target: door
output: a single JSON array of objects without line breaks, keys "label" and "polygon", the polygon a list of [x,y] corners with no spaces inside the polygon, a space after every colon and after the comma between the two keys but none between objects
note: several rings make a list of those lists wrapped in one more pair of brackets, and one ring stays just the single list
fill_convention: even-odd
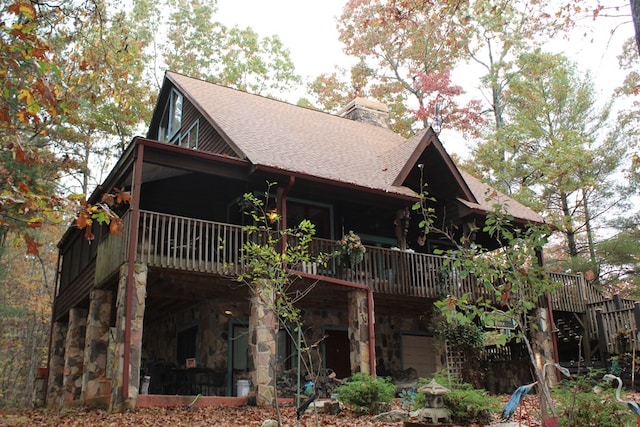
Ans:
[{"label": "door", "polygon": [[347,329],[339,329],[325,328],[324,331],[325,339],[324,343],[325,355],[325,367],[334,371],[338,378],[345,378],[351,376],[350,355],[350,343]]},{"label": "door", "polygon": [[434,338],[430,336],[412,335],[402,335],[402,349],[403,369],[412,368],[416,370],[418,377],[423,378],[433,375],[437,370],[437,365],[435,343]]},{"label": "door", "polygon": [[227,395],[230,396],[234,395],[235,389],[233,382],[234,380],[234,372],[245,371],[248,366],[248,327],[246,323],[233,320],[229,322],[229,341],[227,380]]}]

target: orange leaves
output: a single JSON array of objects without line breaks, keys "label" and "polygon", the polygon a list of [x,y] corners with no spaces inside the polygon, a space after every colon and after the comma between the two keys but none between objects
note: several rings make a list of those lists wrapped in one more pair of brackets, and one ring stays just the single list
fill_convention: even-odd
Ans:
[{"label": "orange leaves", "polygon": [[44,220],[40,217],[36,217],[27,221],[27,228],[33,229],[37,229],[42,227],[43,221]]},{"label": "orange leaves", "polygon": [[129,192],[123,191],[116,187],[115,186],[112,193],[104,193],[101,198],[101,203],[107,204],[109,206],[125,204],[129,204],[131,200],[131,196]]},{"label": "orange leaves", "polygon": [[92,228],[94,222],[109,225],[109,232],[115,235],[119,235],[122,231],[123,227],[121,219],[114,209],[130,203],[131,196],[129,192],[120,190],[119,188],[114,188],[112,192],[103,194],[99,203],[92,205],[85,201],[82,202],[82,209],[78,214],[75,222],[77,227],[85,232],[84,235],[86,239],[90,241],[94,239]]},{"label": "orange leaves", "polygon": [[280,219],[280,217],[277,211],[277,209],[269,209],[266,213],[266,217],[269,223],[272,224],[276,222]]},{"label": "orange leaves", "polygon": [[92,227],[93,221],[91,218],[91,205],[87,205],[86,209],[79,213],[76,219],[76,226],[80,229],[85,231],[85,239],[89,241],[93,240],[94,236],[92,232]]},{"label": "orange leaves", "polygon": [[118,217],[112,219],[109,228],[109,232],[112,234],[116,235],[120,235],[122,231],[123,227],[122,220]]},{"label": "orange leaves", "polygon": [[18,185],[18,190],[24,194],[27,194],[31,192],[29,188],[25,183],[21,182],[19,182]]},{"label": "orange leaves", "polygon": [[36,19],[36,11],[31,2],[18,0],[12,4],[8,7],[8,11],[16,15],[21,15],[31,20]]},{"label": "orange leaves", "polygon": [[24,234],[23,236],[26,244],[27,245],[27,249],[26,253],[32,255],[39,255],[39,249],[42,245],[43,244],[37,242],[33,237],[28,234]]}]

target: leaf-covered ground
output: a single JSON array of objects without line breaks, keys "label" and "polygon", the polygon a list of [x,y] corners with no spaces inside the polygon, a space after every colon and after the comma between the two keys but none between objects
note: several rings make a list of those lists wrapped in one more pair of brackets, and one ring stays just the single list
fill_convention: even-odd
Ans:
[{"label": "leaf-covered ground", "polygon": [[[275,408],[241,407],[204,407],[188,409],[177,407],[175,408],[160,408],[142,409],[121,413],[111,413],[101,410],[87,410],[79,408],[66,408],[62,410],[43,409],[33,410],[0,410],[0,427],[10,426],[21,427],[146,427],[162,427],[166,426],[181,427],[260,427],[266,419],[277,419]],[[350,410],[343,410],[340,414],[334,415],[317,413],[317,417],[312,411],[302,415],[300,427],[403,427],[403,422],[385,422],[373,420],[371,416],[355,416]],[[541,427],[539,398],[534,395],[528,395],[510,421],[506,423],[500,423],[499,414],[493,414],[493,420],[490,426],[513,427]],[[297,427],[295,409],[289,405],[281,408],[282,427]],[[640,401],[640,393],[629,393],[625,397],[630,400]],[[397,398],[392,408],[397,409],[403,408]],[[510,396],[504,394],[501,399],[506,403]],[[620,405],[621,411],[627,411],[627,407]]]},{"label": "leaf-covered ground", "polygon": [[[108,413],[104,411],[74,409],[63,412],[49,410],[19,411],[0,412],[0,426],[25,426],[33,427],[37,426],[58,427],[62,426],[75,427],[95,426],[114,427],[138,427],[151,426],[155,427],[170,426],[197,427],[212,426],[247,427],[260,427],[265,420],[276,418],[275,410],[271,408],[258,408],[252,407],[230,408],[211,407],[188,410],[181,408],[158,408],[137,410],[124,413]],[[339,415],[318,414],[319,421],[318,425],[325,427],[392,427],[402,426],[402,423],[388,423],[372,421],[370,416],[355,417],[352,413],[344,411]],[[282,427],[296,427],[295,409],[286,406],[282,411]],[[314,413],[307,413],[301,419],[300,425],[304,427],[317,426]]]}]

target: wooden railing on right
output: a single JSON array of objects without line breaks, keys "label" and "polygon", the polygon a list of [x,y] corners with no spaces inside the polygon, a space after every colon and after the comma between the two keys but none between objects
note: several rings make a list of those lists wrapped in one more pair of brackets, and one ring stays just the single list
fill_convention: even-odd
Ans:
[{"label": "wooden railing on right", "polygon": [[586,313],[587,305],[596,301],[600,301],[604,298],[601,292],[585,280],[582,274],[568,274],[564,273],[550,272],[549,275],[554,282],[561,284],[551,295],[551,299],[554,310],[581,313]]},{"label": "wooden railing on right", "polygon": [[[632,312],[635,305],[635,300],[621,298],[617,295],[612,296],[614,298],[606,299],[602,297],[587,304],[586,312],[588,327],[588,332],[593,339],[598,338],[597,312],[600,311],[607,316],[605,318],[605,327],[608,326],[620,325],[628,323],[626,320],[606,320],[615,315],[609,313],[617,313],[624,318],[626,318],[632,315],[623,312]],[[611,335],[609,332],[605,331],[607,336]]]},{"label": "wooden railing on right", "polygon": [[619,355],[632,351],[634,343],[637,339],[638,329],[635,303],[633,307],[607,311],[600,309],[593,311],[596,320],[594,324],[596,328],[594,336],[598,338],[599,343],[606,346],[605,360],[610,355]]}]

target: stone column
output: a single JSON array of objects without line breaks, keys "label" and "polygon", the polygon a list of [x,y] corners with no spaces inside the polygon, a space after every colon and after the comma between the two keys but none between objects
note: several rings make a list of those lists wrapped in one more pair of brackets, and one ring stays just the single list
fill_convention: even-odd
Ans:
[{"label": "stone column", "polygon": [[556,416],[555,412],[551,403],[550,388],[557,384],[556,370],[549,367],[543,372],[545,363],[555,363],[555,358],[553,344],[552,327],[548,310],[546,307],[539,307],[535,309],[535,317],[538,328],[531,328],[531,343],[535,361],[537,367],[545,381],[546,384],[540,388],[542,396],[541,401],[541,413],[546,417],[549,412],[553,418]]},{"label": "stone column", "polygon": [[349,319],[348,332],[350,343],[350,364],[352,373],[361,372],[371,374],[370,369],[369,334],[369,321],[374,321],[374,319],[369,319],[367,301],[367,291],[358,289],[348,293],[348,311]]},{"label": "stone column", "polygon": [[52,335],[52,342],[51,353],[49,363],[49,372],[47,398],[47,405],[52,406],[61,407],[63,403],[62,399],[63,395],[62,389],[63,383],[65,360],[65,345],[68,328],[68,323],[62,322],[55,322],[53,326]]},{"label": "stone column", "polygon": [[[538,369],[542,370],[545,363],[555,363],[553,344],[552,327],[549,316],[548,310],[544,307],[536,308],[536,322],[539,328],[531,328],[531,339],[534,356]],[[557,372],[548,367],[545,376],[548,384],[552,385],[556,383]]]},{"label": "stone column", "polygon": [[266,292],[262,293],[251,298],[251,311],[249,323],[249,349],[253,365],[252,370],[252,378],[256,393],[256,399],[258,406],[272,406],[275,402],[276,375],[275,371],[276,361],[276,354],[277,320],[275,314],[270,308],[273,297]]},{"label": "stone column", "polygon": [[86,326],[87,309],[72,308],[69,312],[68,330],[66,336],[64,358],[63,393],[63,398],[64,404],[72,405],[81,403],[82,382]]},{"label": "stone column", "polygon": [[[113,361],[113,373],[111,399],[111,411],[122,411],[135,408],[139,390],[143,322],[145,306],[147,274],[147,264],[134,264],[134,279],[132,297],[133,295],[131,324],[130,339],[129,365],[124,367],[124,357],[125,347],[124,342],[126,322],[126,293],[128,270],[128,263],[121,265],[117,297],[116,320],[115,347]],[[124,373],[126,368],[128,370],[129,378],[128,384],[124,384]],[[128,388],[128,397],[124,399],[124,387]]]},{"label": "stone column", "polygon": [[107,356],[109,341],[110,324],[112,300],[112,292],[100,289],[93,289],[90,295],[90,303],[85,342],[82,402],[88,406],[101,406],[108,405],[110,399],[104,400],[104,396],[110,394],[110,384],[106,382]]}]

